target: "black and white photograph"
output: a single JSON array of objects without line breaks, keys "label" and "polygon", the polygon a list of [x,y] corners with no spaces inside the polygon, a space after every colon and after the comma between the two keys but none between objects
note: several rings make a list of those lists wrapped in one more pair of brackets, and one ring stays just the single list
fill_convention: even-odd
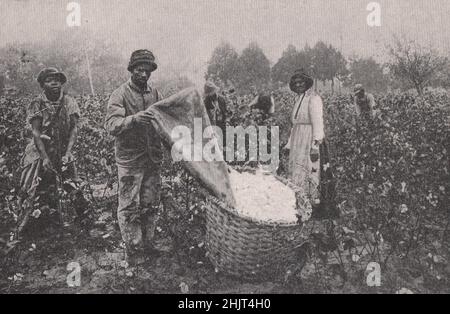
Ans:
[{"label": "black and white photograph", "polygon": [[177,295],[165,303],[168,310],[210,311],[271,310],[280,305],[274,295],[329,294],[450,294],[450,160],[450,1],[441,0],[0,0],[0,294],[138,294]]}]

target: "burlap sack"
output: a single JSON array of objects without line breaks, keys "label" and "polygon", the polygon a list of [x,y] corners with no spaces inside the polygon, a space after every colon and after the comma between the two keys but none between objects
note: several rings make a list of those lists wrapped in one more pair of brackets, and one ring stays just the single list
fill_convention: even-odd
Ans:
[{"label": "burlap sack", "polygon": [[[170,148],[177,141],[173,139],[172,134],[173,129],[178,126],[186,126],[191,132],[191,146],[193,152],[194,146],[194,118],[201,119],[202,131],[209,126],[210,122],[200,94],[195,88],[188,88],[170,97],[156,103],[146,110],[150,112],[155,116],[155,126],[163,139]],[[215,196],[227,202],[230,206],[234,207],[236,203],[231,187],[226,163],[223,161],[206,161],[203,157],[200,161],[182,161],[184,168],[188,170],[191,174],[199,180],[201,184]],[[211,139],[201,136],[201,147],[208,143]],[[199,133],[197,122],[197,140]]]}]

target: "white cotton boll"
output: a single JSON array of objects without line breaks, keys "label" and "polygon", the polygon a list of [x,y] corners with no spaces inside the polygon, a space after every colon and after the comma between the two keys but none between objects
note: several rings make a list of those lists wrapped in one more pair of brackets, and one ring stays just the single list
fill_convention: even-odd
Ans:
[{"label": "white cotton boll", "polygon": [[291,223],[297,221],[296,198],[295,193],[292,189],[275,178],[260,171],[256,171],[256,175],[246,172],[240,173],[231,169],[230,180],[236,200],[236,208],[241,215],[264,221],[283,222]]},{"label": "white cotton boll", "polygon": [[403,204],[402,203],[400,207],[400,211],[401,213],[405,213],[409,210],[408,209],[407,205]]},{"label": "white cotton boll", "polygon": [[182,293],[185,294],[189,292],[189,288],[187,284],[183,282],[181,282],[179,286]]}]

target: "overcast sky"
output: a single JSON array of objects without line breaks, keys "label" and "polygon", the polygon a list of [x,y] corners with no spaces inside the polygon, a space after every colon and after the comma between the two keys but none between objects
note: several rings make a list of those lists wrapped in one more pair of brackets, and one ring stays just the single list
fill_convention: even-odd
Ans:
[{"label": "overcast sky", "polygon": [[[194,75],[200,75],[213,49],[222,41],[229,41],[239,52],[252,41],[257,41],[272,62],[276,62],[289,43],[301,48],[307,43],[313,45],[319,39],[339,47],[346,55],[372,56],[382,61],[386,47],[394,34],[416,39],[423,44],[431,44],[445,53],[450,52],[450,0],[377,0],[381,7],[381,27],[369,27],[366,21],[368,0],[77,0],[81,7],[82,31],[92,37],[105,38],[120,46],[124,55],[129,55],[132,50],[144,47],[153,50],[163,67],[169,63],[184,65]],[[0,0],[0,45],[49,40],[62,30],[69,37],[76,30],[66,25],[66,5],[71,1],[59,0]]]}]

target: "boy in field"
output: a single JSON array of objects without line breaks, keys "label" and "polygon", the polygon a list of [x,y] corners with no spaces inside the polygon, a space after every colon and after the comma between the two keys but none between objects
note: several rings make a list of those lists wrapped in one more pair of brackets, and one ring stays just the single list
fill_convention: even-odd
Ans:
[{"label": "boy in field", "polygon": [[[42,93],[32,101],[27,110],[27,121],[30,125],[32,130],[32,139],[27,146],[22,161],[22,170],[20,183],[21,189],[20,206],[25,205],[35,208],[33,218],[53,217],[58,213],[61,215],[60,193],[63,189],[69,193],[72,204],[77,214],[77,220],[82,221],[86,216],[88,205],[81,192],[74,187],[78,180],[74,158],[72,152],[77,139],[78,125],[80,110],[75,100],[64,92],[63,87],[67,80],[66,75],[55,68],[45,68],[39,72],[37,80],[42,89]],[[63,217],[56,217],[60,220]],[[67,183],[72,180],[72,184]]]}]

